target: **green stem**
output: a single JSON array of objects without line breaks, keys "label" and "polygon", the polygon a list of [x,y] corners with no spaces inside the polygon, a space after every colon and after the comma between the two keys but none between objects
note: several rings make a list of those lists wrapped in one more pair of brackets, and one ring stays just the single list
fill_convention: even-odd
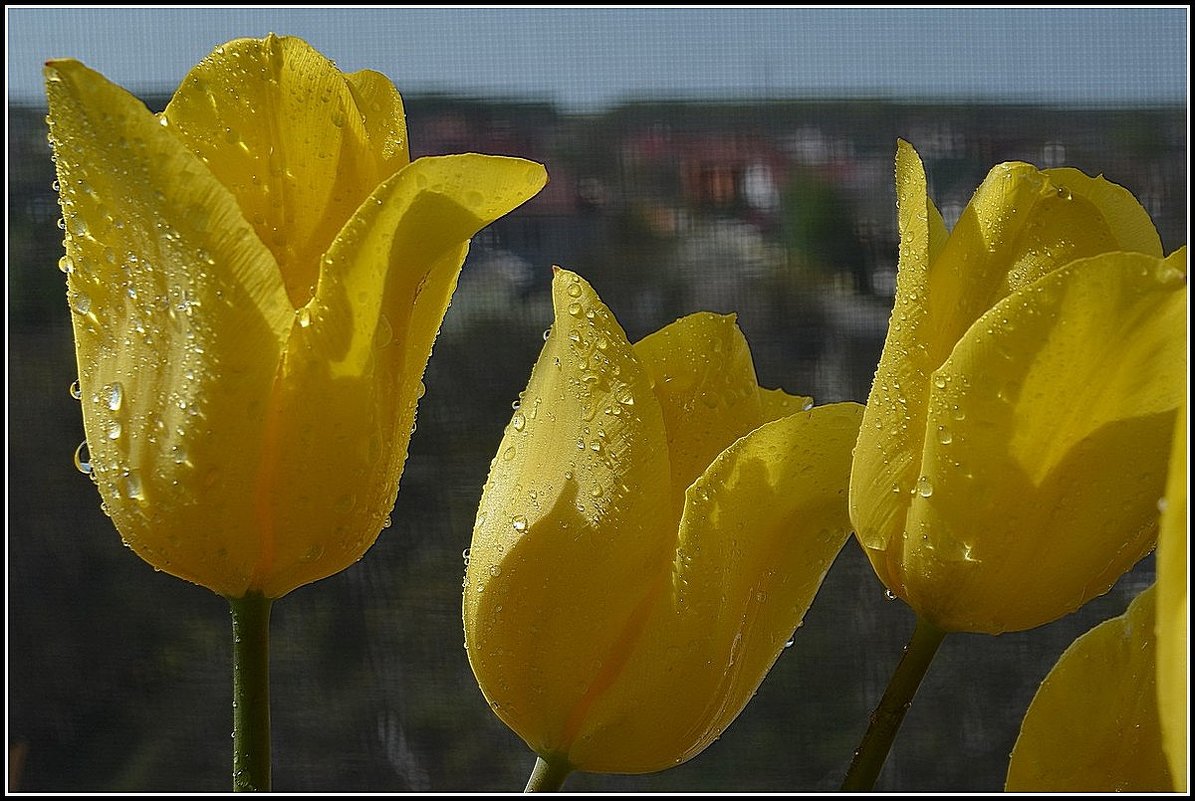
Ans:
[{"label": "green stem", "polygon": [[536,762],[524,792],[556,792],[561,788],[568,775],[572,772],[572,768],[565,759],[555,758],[546,759],[538,755]]},{"label": "green stem", "polygon": [[905,715],[946,633],[919,617],[915,630],[880,702],[871,717],[869,726],[848,770],[841,789],[845,791],[870,792],[887,758],[887,756]]},{"label": "green stem", "polygon": [[258,593],[250,593],[241,598],[230,599],[233,631],[233,791],[270,791],[271,783],[269,673],[269,623],[272,600]]}]

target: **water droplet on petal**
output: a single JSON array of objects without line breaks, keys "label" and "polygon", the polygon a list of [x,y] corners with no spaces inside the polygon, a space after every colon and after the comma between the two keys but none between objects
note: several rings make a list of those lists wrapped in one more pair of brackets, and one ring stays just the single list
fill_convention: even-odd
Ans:
[{"label": "water droplet on petal", "polygon": [[77,400],[80,400],[82,396],[81,387],[79,381],[75,380],[70,386],[70,393],[71,397]]},{"label": "water droplet on petal", "polygon": [[133,471],[124,477],[123,486],[125,496],[131,499],[140,501],[144,500],[144,493],[142,483],[137,472]]},{"label": "water droplet on petal", "polygon": [[923,475],[917,481],[915,490],[918,495],[925,498],[932,496],[933,492],[932,484],[929,478]]},{"label": "water droplet on petal", "polygon": [[103,391],[103,398],[109,410],[114,411],[119,411],[122,405],[123,397],[123,388],[121,382],[116,382],[105,387]]},{"label": "water droplet on petal", "polygon": [[520,410],[514,414],[512,421],[512,425],[515,431],[522,432],[526,425],[526,419],[524,414]]},{"label": "water droplet on petal", "polygon": [[79,314],[84,315],[89,314],[91,307],[91,299],[89,295],[82,291],[78,291],[73,294],[71,301],[71,306],[72,310]]},{"label": "water droplet on petal", "polygon": [[528,527],[528,523],[526,517],[520,515],[512,518],[512,526],[515,531],[522,533],[526,531]]},{"label": "water droplet on petal", "polygon": [[76,468],[82,473],[86,475],[91,475],[93,469],[90,460],[89,452],[86,441],[83,441],[77,448],[74,454],[74,463]]}]

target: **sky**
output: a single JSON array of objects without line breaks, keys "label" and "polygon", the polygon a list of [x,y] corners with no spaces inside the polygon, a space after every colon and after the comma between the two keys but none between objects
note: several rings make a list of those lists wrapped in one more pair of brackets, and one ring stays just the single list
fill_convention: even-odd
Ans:
[{"label": "sky", "polygon": [[388,74],[403,93],[443,92],[497,98],[552,100],[567,112],[600,111],[623,100],[677,97],[723,99],[882,97],[892,99],[1096,105],[1185,104],[1188,92],[1189,9],[1177,6],[1146,8],[1006,8],[1002,9],[610,7],[439,8],[435,7],[237,8],[47,8],[6,6],[7,84],[9,102],[43,103],[41,66],[48,58],[75,57],[136,93],[172,92],[191,66],[227,39],[276,33],[301,36],[347,71],[369,68]]}]

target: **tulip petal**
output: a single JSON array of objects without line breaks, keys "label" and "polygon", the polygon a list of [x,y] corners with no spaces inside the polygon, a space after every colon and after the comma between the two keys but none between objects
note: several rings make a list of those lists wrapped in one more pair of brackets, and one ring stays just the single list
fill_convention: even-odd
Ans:
[{"label": "tulip petal", "polygon": [[400,95],[388,77],[372,70],[362,70],[345,76],[363,120],[369,148],[373,155],[378,174],[385,179],[410,163],[404,109]]},{"label": "tulip petal", "polygon": [[1028,709],[1011,756],[1005,790],[1012,792],[1162,792],[1171,789],[1171,780],[1162,747],[1154,683],[1156,652],[1153,630],[1155,593],[1152,587],[1135,599],[1125,614],[1099,625],[1075,641],[1064,653],[1043,682]]},{"label": "tulip petal", "polygon": [[1060,265],[1106,252],[1127,251],[1162,257],[1161,242],[1148,214],[1126,188],[1069,168],[1040,171],[1025,163],[1008,163],[995,166],[981,185],[957,223],[932,269],[927,292],[934,320],[930,341],[946,348],[933,354],[939,363],[947,357],[948,350],[979,317],[1007,295],[1034,282]]},{"label": "tulip petal", "polygon": [[[543,166],[516,158],[464,155],[419,159],[382,184],[349,221],[324,260],[318,292],[292,330],[276,409],[276,427],[271,441],[277,465],[304,464],[305,482],[293,486],[282,475],[271,477],[260,524],[270,544],[261,556],[257,573],[263,592],[272,598],[355,562],[373,543],[394,503],[414,421],[421,379],[460,272],[470,239],[477,231],[532,197],[546,182]],[[308,487],[321,487],[319,495],[305,494]]]},{"label": "tulip petal", "polygon": [[620,682],[596,702],[569,757],[574,765],[595,772],[646,772],[668,768],[697,754],[721,735],[748,702],[802,620],[830,566],[850,534],[846,494],[852,452],[863,410],[852,402],[814,408],[765,424],[730,445],[688,490],[667,589],[654,608],[625,672],[641,680]]},{"label": "tulip petal", "polygon": [[854,471],[852,509],[859,536],[882,580],[903,596],[901,569],[905,509],[920,477],[916,462],[922,445],[920,421],[924,419],[929,391],[928,376],[946,360],[955,344],[980,316],[1010,293],[1032,283],[1060,264],[1110,251],[1131,251],[1161,256],[1160,242],[1147,213],[1128,191],[1109,182],[1068,169],[1040,172],[1028,164],[1008,163],[993,168],[946,240],[935,246],[945,229],[925,196],[924,169],[912,148],[902,141],[897,154],[898,207],[901,231],[901,250],[896,301],[889,333],[869,399]]},{"label": "tulip petal", "polygon": [[[86,430],[93,469],[109,512],[128,543],[153,565],[227,595],[243,593],[256,550],[255,532],[229,529],[228,521],[246,520],[242,492],[222,492],[223,487],[252,485],[260,461],[264,410],[256,400],[269,395],[277,372],[283,343],[294,318],[276,263],[245,220],[232,195],[137,99],[76,61],[54,61],[46,67],[51,129],[67,231],[66,258]],[[221,375],[220,392],[211,392],[212,376]]]},{"label": "tulip petal", "polygon": [[896,159],[896,180],[899,225],[901,233],[896,295],[887,337],[868,400],[858,440],[850,490],[851,517],[859,539],[883,582],[895,591],[900,585],[901,543],[893,537],[900,534],[919,468],[917,462],[925,429],[913,422],[924,418],[928,375],[941,363],[926,347],[933,326],[925,291],[931,267],[936,261],[948,236],[944,222],[928,196],[926,178],[921,159],[907,142],[899,141]]},{"label": "tulip petal", "polygon": [[1185,398],[1176,422],[1157,552],[1157,610],[1156,629],[1158,666],[1157,687],[1164,746],[1175,790],[1186,793],[1188,744],[1187,727],[1188,701],[1188,586],[1187,575],[1188,557],[1187,536],[1187,406]]},{"label": "tulip petal", "polygon": [[552,284],[556,319],[531,376],[520,407],[507,428],[482,495],[464,586],[466,647],[481,688],[496,713],[539,754],[567,752],[580,721],[635,640],[654,596],[661,593],[672,546],[673,518],[662,500],[670,496],[665,424],[647,376],[616,320],[587,283],[569,271],[558,270]]},{"label": "tulip petal", "polygon": [[1155,454],[1169,450],[1176,410],[1185,388],[1185,250],[1166,260],[1130,253],[1111,253],[1069,264],[1005,299],[977,321],[933,379],[922,464],[906,529],[905,567],[920,578],[907,597],[914,608],[942,629],[993,633],[1029,628],[1044,623],[1100,594],[1152,547],[1157,523],[1156,502],[1165,487]]},{"label": "tulip petal", "polygon": [[[279,263],[294,308],[304,306],[314,292],[321,257],[345,221],[387,174],[379,173],[357,101],[344,75],[325,57],[299,38],[269,36],[264,39],[237,39],[220,47],[193,68],[162,115],[170,130],[203,159],[218,180],[232,191],[246,216]],[[375,87],[369,90],[372,99],[384,99]],[[378,115],[384,119],[393,115],[393,108]]]},{"label": "tulip petal", "polygon": [[[635,354],[648,372],[664,415],[672,470],[673,503],[678,515],[683,504],[685,490],[731,442],[764,423],[761,396],[749,347],[733,316],[703,312],[687,316],[649,335],[634,345]],[[772,393],[769,397],[769,409],[783,410],[786,404]],[[793,398],[789,414],[801,408]]]}]

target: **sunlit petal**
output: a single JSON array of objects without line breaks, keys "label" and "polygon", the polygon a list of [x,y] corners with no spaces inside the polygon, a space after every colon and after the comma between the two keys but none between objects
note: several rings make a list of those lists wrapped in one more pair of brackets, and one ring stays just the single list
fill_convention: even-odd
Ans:
[{"label": "sunlit petal", "polygon": [[754,366],[748,346],[732,315],[718,315],[706,312],[687,316],[649,335],[634,345],[635,354],[648,372],[661,407],[668,432],[668,449],[672,465],[673,502],[678,512],[683,502],[685,490],[726,446],[761,423],[761,404]]},{"label": "sunlit petal", "polygon": [[1188,537],[1187,504],[1188,484],[1187,461],[1187,404],[1185,398],[1177,419],[1172,449],[1157,550],[1157,618],[1156,623],[1158,674],[1157,679],[1158,701],[1164,746],[1176,791],[1187,791],[1188,741],[1187,719],[1189,714],[1187,685],[1189,674],[1188,645]]},{"label": "sunlit petal", "polygon": [[635,651],[623,669],[630,680],[619,682],[598,700],[569,759],[586,770],[628,772],[661,770],[696,755],[721,735],[741,711],[800,624],[828,569],[850,533],[845,498],[851,447],[857,435],[862,406],[847,403],[820,407],[771,422],[742,437],[716,458],[689,490],[665,590],[658,595]]},{"label": "sunlit petal", "polygon": [[514,417],[507,428],[481,499],[464,590],[464,621],[469,657],[482,689],[497,714],[538,753],[568,752],[595,698],[606,690],[607,677],[621,668],[651,607],[676,534],[665,500],[670,494],[665,425],[647,376],[616,320],[585,281],[561,269],[553,280],[555,322]]},{"label": "sunlit petal", "polygon": [[[547,180],[542,166],[518,159],[473,155],[418,159],[380,187],[347,224],[324,261],[317,297],[296,316],[274,405],[275,424],[270,433],[272,462],[283,467],[262,490],[264,507],[258,523],[274,545],[257,565],[265,593],[270,596],[337,571],[357,560],[372,544],[393,506],[412,430],[423,373],[462,266],[469,240],[478,230],[532,197]],[[284,466],[304,464],[304,482],[288,482]]]},{"label": "sunlit petal", "polygon": [[941,628],[994,633],[1038,626],[1100,594],[1153,546],[1157,522],[1156,505],[1166,478],[1156,454],[1169,452],[1175,412],[1185,386],[1185,284],[1181,268],[1185,251],[1166,261],[1138,254],[1115,253],[1077,262],[1055,271],[994,307],[962,338],[948,362],[934,374],[922,468],[909,517],[905,564],[920,580],[908,593],[913,606]]},{"label": "sunlit petal", "polygon": [[1124,615],[1102,623],[1074,642],[1063,654],[1040,687],[1027,712],[1011,756],[1005,789],[1011,792],[1158,792],[1170,790],[1171,780],[1161,745],[1161,733],[1155,696],[1154,588],[1150,588],[1134,601]]},{"label": "sunlit petal", "polygon": [[[163,569],[232,596],[244,591],[259,542],[255,532],[240,523],[249,519],[247,495],[227,488],[252,485],[262,457],[261,436],[265,412],[258,399],[270,393],[293,314],[273,258],[245,221],[232,195],[140,102],[93,71],[74,61],[55,61],[46,66],[51,126],[67,230],[66,259],[87,435],[93,471],[105,498],[134,501],[106,505],[123,536],[136,551]],[[214,392],[211,374],[218,372],[226,378]]]},{"label": "sunlit petal", "polygon": [[879,576],[898,593],[902,585],[901,540],[905,516],[919,471],[918,460],[925,428],[918,422],[924,418],[929,375],[941,361],[925,344],[932,341],[931,304],[926,292],[931,267],[948,236],[942,218],[928,196],[924,166],[912,147],[899,141],[895,168],[901,237],[896,297],[888,334],[864,414],[851,478],[850,505],[856,532]]},{"label": "sunlit petal", "polygon": [[299,38],[270,36],[264,39],[237,39],[220,47],[193,68],[162,115],[170,130],[206,163],[217,179],[235,195],[246,217],[279,262],[293,306],[303,307],[314,292],[321,257],[344,222],[386,175],[379,174],[362,116],[348,82],[329,60]]}]

